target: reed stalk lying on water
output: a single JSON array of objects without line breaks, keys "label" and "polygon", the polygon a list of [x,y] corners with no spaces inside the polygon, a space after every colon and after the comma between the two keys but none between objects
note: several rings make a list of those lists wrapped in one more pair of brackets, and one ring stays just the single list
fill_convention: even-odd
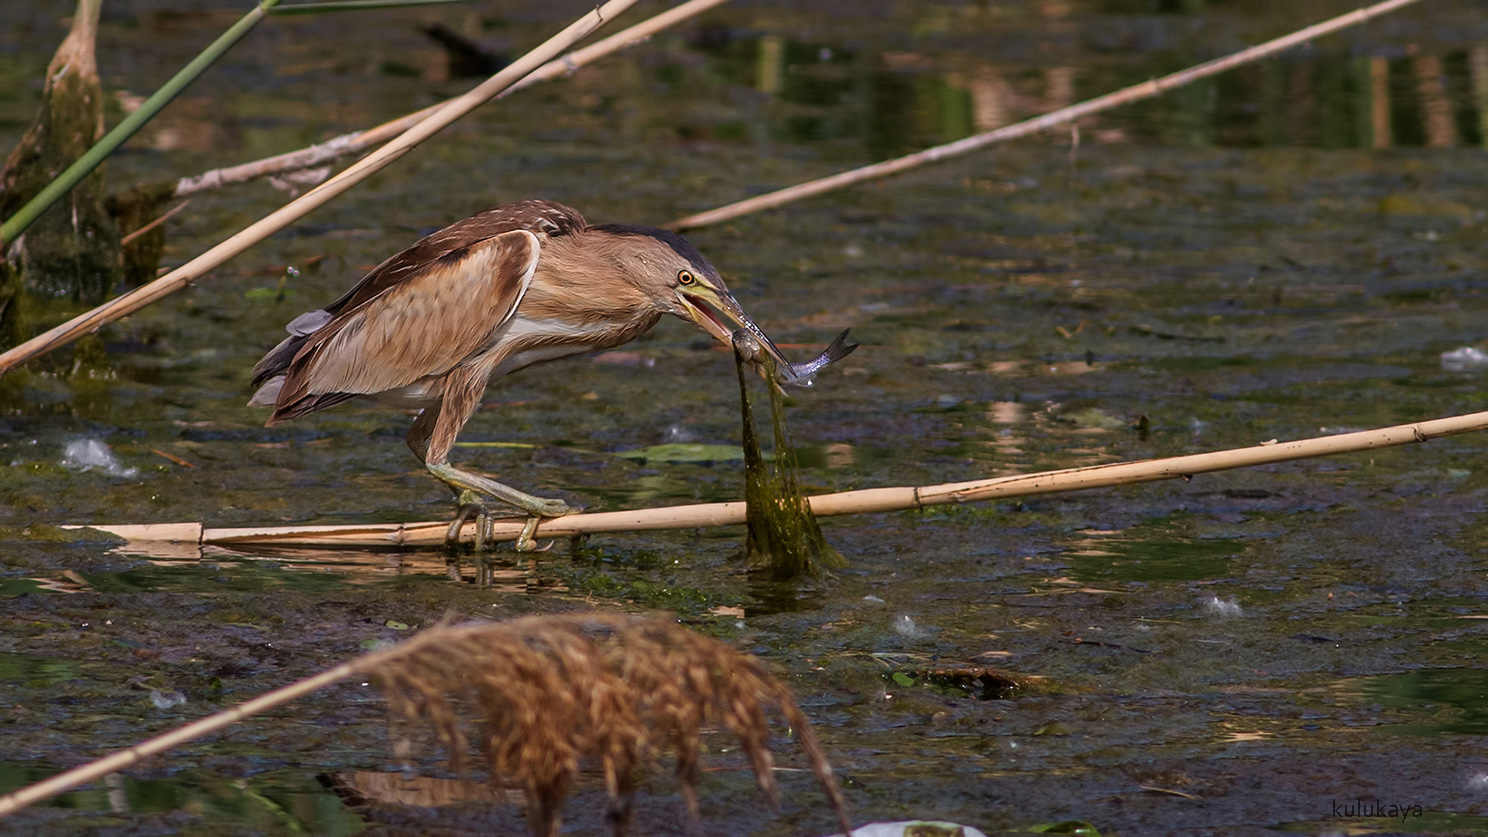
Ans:
[{"label": "reed stalk lying on water", "polygon": [[1387,0],[1350,12],[1245,50],[1031,119],[898,158],[839,173],[675,220],[666,226],[679,230],[711,225],[866,181],[886,177],[930,163],[952,158],[995,143],[1031,135],[1112,108],[1153,97],[1193,82],[1264,58],[1414,3],[1419,0]]},{"label": "reed stalk lying on water", "polygon": [[162,277],[56,327],[0,355],[0,375],[18,365],[72,341],[180,289],[331,200],[398,159],[430,137],[550,61],[633,5],[638,0],[608,0],[464,95],[451,100],[394,139],[324,183]]},{"label": "reed stalk lying on water", "polygon": [[[1250,447],[1167,458],[1100,465],[931,486],[875,488],[809,497],[812,513],[818,517],[924,508],[935,505],[992,500],[1191,477],[1198,474],[1397,446],[1488,429],[1488,411],[1403,425],[1287,442],[1268,442]],[[90,526],[130,540],[181,542],[226,546],[253,545],[364,547],[443,545],[448,522],[423,523],[208,529],[197,523]],[[568,537],[606,532],[702,528],[746,523],[745,502],[731,502],[573,515],[543,521],[536,530],[536,537]],[[495,522],[495,540],[513,540],[522,532],[525,517]],[[461,534],[471,537],[473,525]]]},{"label": "reed stalk lying on water", "polygon": [[557,837],[560,822],[559,809],[582,763],[596,764],[603,772],[616,835],[627,829],[636,770],[654,751],[670,751],[676,759],[676,774],[689,809],[696,815],[702,731],[721,726],[738,738],[762,792],[778,801],[766,711],[775,708],[791,727],[845,833],[852,832],[845,804],[818,739],[789,689],[752,658],[719,641],[692,632],[662,617],[638,618],[615,613],[527,617],[505,623],[434,627],[395,647],[373,653],[0,798],[0,817],[351,677],[374,677],[381,682],[395,721],[404,728],[427,722],[457,767],[463,765],[472,744],[456,706],[473,706],[482,718],[478,743],[493,784],[518,786],[527,798],[529,823],[536,835]]}]

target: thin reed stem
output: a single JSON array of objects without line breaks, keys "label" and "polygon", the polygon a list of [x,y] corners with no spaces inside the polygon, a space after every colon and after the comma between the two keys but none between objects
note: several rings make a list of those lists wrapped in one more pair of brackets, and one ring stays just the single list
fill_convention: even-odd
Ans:
[{"label": "thin reed stem", "polygon": [[1387,0],[1374,5],[1339,16],[1245,50],[1034,118],[905,156],[828,176],[675,220],[665,226],[680,230],[712,225],[867,181],[886,177],[927,164],[953,158],[995,143],[1028,136],[1112,108],[1153,97],[1210,76],[1247,64],[1415,3],[1420,0]]},{"label": "thin reed stem", "polygon": [[388,143],[329,180],[162,277],[133,290],[13,348],[0,355],[0,374],[144,307],[186,286],[274,233],[278,232],[402,157],[425,140],[502,92],[635,4],[636,0],[608,0],[474,89],[444,105]]}]

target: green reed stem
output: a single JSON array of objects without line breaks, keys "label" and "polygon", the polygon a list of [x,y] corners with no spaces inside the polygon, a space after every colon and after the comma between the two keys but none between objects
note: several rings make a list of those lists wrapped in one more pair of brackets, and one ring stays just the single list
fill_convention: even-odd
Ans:
[{"label": "green reed stem", "polygon": [[266,16],[267,10],[278,4],[281,0],[260,0],[257,6],[220,36],[132,113],[50,183],[31,200],[0,226],[0,247],[20,236],[40,215],[106,160],[108,156],[132,136]]}]

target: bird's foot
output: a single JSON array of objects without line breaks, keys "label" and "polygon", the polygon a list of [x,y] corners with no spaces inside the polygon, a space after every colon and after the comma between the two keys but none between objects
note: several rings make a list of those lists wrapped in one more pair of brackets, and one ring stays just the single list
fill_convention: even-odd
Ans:
[{"label": "bird's foot", "polygon": [[547,518],[560,517],[579,511],[561,499],[551,498],[539,498],[528,495],[530,499],[536,502],[530,505],[524,504],[514,504],[538,518]]},{"label": "bird's foot", "polygon": [[458,470],[446,463],[435,463],[426,466],[433,475],[451,487],[459,497],[462,506],[467,502],[483,502],[487,499],[498,501],[537,517],[559,517],[578,511],[562,500],[538,497],[516,489],[480,475]]},{"label": "bird's foot", "polygon": [[528,518],[514,545],[515,552],[532,552],[539,551],[533,538],[536,529],[543,518],[535,516]]},{"label": "bird's foot", "polygon": [[461,492],[457,500],[457,511],[447,530],[446,542],[449,547],[457,547],[460,542],[460,536],[464,526],[473,517],[475,521],[474,548],[477,553],[482,551],[493,541],[494,516],[484,497],[476,492],[467,490]]},{"label": "bird's foot", "polygon": [[[457,501],[457,512],[447,531],[446,541],[449,546],[458,546],[464,525],[473,517],[475,521],[474,548],[477,552],[494,547],[496,514],[488,504],[490,499],[480,492],[466,489],[460,492]],[[510,503],[530,513],[522,531],[518,536],[514,547],[517,552],[547,551],[552,546],[538,548],[533,536],[542,519],[562,516],[579,511],[561,500],[539,498],[523,495],[534,501],[530,508],[525,504]]]}]

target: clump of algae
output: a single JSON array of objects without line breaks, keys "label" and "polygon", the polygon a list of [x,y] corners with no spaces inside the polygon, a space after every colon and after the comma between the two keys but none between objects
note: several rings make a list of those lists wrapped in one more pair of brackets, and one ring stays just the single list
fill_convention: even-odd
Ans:
[{"label": "clump of algae", "polygon": [[[745,453],[747,518],[746,559],[749,567],[779,581],[830,576],[830,570],[846,566],[845,558],[828,543],[800,487],[798,460],[785,425],[783,396],[775,381],[777,369],[773,360],[750,335],[741,331],[734,334],[734,351],[741,392],[742,444]],[[767,463],[761,449],[748,389],[749,367],[756,362],[764,367],[773,429],[775,457]]]}]

